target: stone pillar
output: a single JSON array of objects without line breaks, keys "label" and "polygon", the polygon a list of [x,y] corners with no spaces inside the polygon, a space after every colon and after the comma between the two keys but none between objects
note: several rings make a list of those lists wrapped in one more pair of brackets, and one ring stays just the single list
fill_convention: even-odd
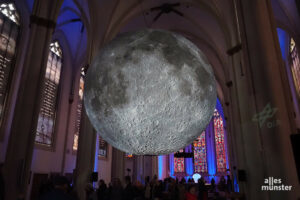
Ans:
[{"label": "stone pillar", "polygon": [[134,181],[137,181],[135,180],[142,182],[143,172],[144,168],[143,170],[143,156],[134,156],[134,172],[133,170],[134,177]]},{"label": "stone pillar", "polygon": [[[292,117],[290,97],[286,72],[282,60],[270,0],[239,0],[237,10],[242,34],[242,60],[243,66],[239,62],[235,67],[233,81],[237,96],[233,97],[237,99],[238,110],[237,117],[232,123],[238,123],[242,125],[234,132],[240,140],[236,142],[237,146],[238,162],[238,168],[243,168],[246,172],[247,178],[246,182],[240,183],[242,191],[246,193],[247,199],[270,199],[274,200],[289,199],[296,199],[300,196],[300,192],[296,169],[289,135],[295,132],[295,125]],[[270,177],[281,179],[281,184],[293,186],[292,191],[262,191],[262,186],[269,184],[264,184],[264,180]],[[245,70],[243,75],[240,73],[241,67]]]},{"label": "stone pillar", "polygon": [[92,126],[85,112],[84,105],[82,108],[82,114],[81,118],[80,131],[78,145],[77,157],[76,161],[75,178],[75,189],[78,196],[80,200],[84,200],[86,199],[85,192],[85,188],[87,184],[91,182],[90,180],[92,172],[94,172],[95,155],[96,145],[96,132]]},{"label": "stone pillar", "polygon": [[151,178],[154,174],[152,172],[153,164],[152,166],[153,159],[151,159],[155,156],[144,156],[144,167],[143,180],[143,184],[145,181],[145,177],[148,176]]},{"label": "stone pillar", "polygon": [[157,156],[152,156],[152,177],[149,178],[152,178],[155,174],[157,177],[158,173],[158,160]]},{"label": "stone pillar", "polygon": [[124,161],[125,157],[125,153],[113,147],[112,150],[112,166],[111,175],[112,179],[115,178],[119,178],[122,183],[124,182],[125,170],[125,165]]},{"label": "stone pillar", "polygon": [[[154,174],[152,169],[153,167],[152,163],[153,161],[152,157],[155,157],[153,156],[135,156],[134,159],[134,176],[135,180],[139,181],[144,184],[145,180],[145,177],[148,176],[149,176],[151,179]],[[154,173],[157,175],[157,172]],[[156,168],[157,170],[157,167]]]},{"label": "stone pillar", "polygon": [[21,49],[26,55],[20,83],[20,88],[17,97],[15,111],[11,127],[10,137],[9,138],[4,168],[6,195],[6,199],[15,199],[19,196],[26,196],[26,192],[30,176],[30,172],[38,117],[44,84],[44,80],[46,69],[46,65],[49,52],[49,47],[59,11],[63,1],[61,0],[54,1],[50,0],[36,0],[33,9],[30,25],[30,34],[27,49]]}]

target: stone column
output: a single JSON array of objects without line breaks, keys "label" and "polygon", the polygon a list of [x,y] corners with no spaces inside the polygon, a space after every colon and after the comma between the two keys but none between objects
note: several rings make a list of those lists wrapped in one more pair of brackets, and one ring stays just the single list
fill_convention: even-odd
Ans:
[{"label": "stone column", "polygon": [[132,181],[141,181],[141,179],[143,171],[143,166],[142,166],[143,161],[142,157],[144,156],[134,156],[134,166],[133,170],[134,180]]},{"label": "stone column", "polygon": [[85,112],[84,105],[82,108],[82,114],[81,119],[79,139],[78,144],[78,148],[76,161],[75,178],[75,189],[78,196],[80,200],[84,200],[86,199],[85,190],[86,185],[91,182],[91,175],[94,170],[95,157],[96,139],[96,132],[92,126]]},{"label": "stone column", "polygon": [[[240,183],[242,191],[246,193],[247,199],[270,199],[274,200],[289,199],[296,199],[300,196],[300,192],[296,169],[289,135],[295,132],[295,126],[291,111],[292,105],[289,99],[290,97],[286,72],[282,60],[270,0],[239,0],[237,10],[242,34],[242,63],[235,65],[233,81],[237,96],[233,97],[237,99],[238,111],[235,115],[238,116],[232,123],[239,123],[242,125],[234,132],[240,140],[237,142],[238,166],[246,171],[247,178],[246,182]],[[269,184],[264,184],[264,180],[270,177],[281,179],[281,184],[293,186],[292,191],[283,192],[269,191],[262,191],[262,186]],[[242,76],[240,72],[240,67],[244,68],[245,72]]]},{"label": "stone column", "polygon": [[122,183],[124,182],[125,170],[125,165],[124,161],[125,157],[125,153],[113,147],[112,150],[112,166],[111,175],[112,179],[117,178],[119,178]]},{"label": "stone column", "polygon": [[32,14],[30,20],[30,34],[27,49],[20,49],[26,56],[23,67],[22,75],[20,83],[20,88],[17,97],[15,111],[11,127],[10,137],[9,138],[4,168],[6,195],[6,199],[15,199],[19,196],[26,196],[26,192],[30,176],[30,172],[35,138],[41,99],[44,85],[44,80],[46,69],[46,65],[49,52],[49,47],[59,11],[63,0],[51,1],[53,0],[36,0],[34,5]]},{"label": "stone column", "polygon": [[145,181],[145,177],[148,176],[151,178],[154,174],[152,173],[153,169],[153,163],[152,165],[153,159],[154,156],[144,156],[144,169],[143,180],[143,184]]},{"label": "stone column", "polygon": [[[145,180],[145,177],[148,176],[149,176],[151,179],[153,175],[154,175],[152,171],[153,166],[152,164],[153,160],[152,157],[154,156],[135,156],[134,165],[134,176],[137,181],[139,181],[144,184]],[[155,173],[156,175],[158,174],[156,173]],[[157,170],[157,167],[156,168]]]},{"label": "stone column", "polygon": [[152,176],[149,178],[153,179],[152,178],[155,174],[157,177],[158,173],[158,160],[157,156],[152,156],[151,160],[152,158]]}]

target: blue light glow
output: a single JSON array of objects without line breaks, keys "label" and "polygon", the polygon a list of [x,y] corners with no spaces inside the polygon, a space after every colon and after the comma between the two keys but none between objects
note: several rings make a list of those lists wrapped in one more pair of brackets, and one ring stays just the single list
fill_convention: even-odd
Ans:
[{"label": "blue light glow", "polygon": [[176,178],[174,175],[174,154],[173,153],[169,155],[169,165],[170,173],[170,177],[175,178]]},{"label": "blue light glow", "polygon": [[286,55],[285,50],[286,52],[288,41],[288,37],[287,33],[283,30],[279,28],[277,28],[277,32],[280,46],[282,57],[285,61],[286,59]]},{"label": "blue light glow", "polygon": [[210,176],[214,176],[216,173],[216,162],[214,141],[215,140],[210,138],[213,137],[214,137],[214,126],[213,121],[212,119],[208,126],[205,133],[206,133],[206,139],[207,155],[208,169],[208,173]]},{"label": "blue light glow", "polygon": [[201,177],[201,175],[197,173],[193,175],[194,182],[197,183],[198,183],[198,181]]},{"label": "blue light glow", "polygon": [[158,179],[161,179],[159,180],[163,179],[163,172],[164,168],[163,170],[164,166],[164,156],[158,156]]},{"label": "blue light glow", "polygon": [[[185,158],[185,165],[186,173],[188,176],[192,176],[194,173],[193,164],[194,166],[193,159],[194,158]],[[192,144],[190,145],[185,148],[185,152],[190,153],[192,153]]]}]

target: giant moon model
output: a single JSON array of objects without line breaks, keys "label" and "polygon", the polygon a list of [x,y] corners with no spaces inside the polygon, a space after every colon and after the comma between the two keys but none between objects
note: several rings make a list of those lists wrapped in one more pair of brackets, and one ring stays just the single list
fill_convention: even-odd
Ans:
[{"label": "giant moon model", "polygon": [[88,117],[96,130],[112,146],[128,153],[139,155],[156,155],[167,154],[177,151],[191,143],[201,134],[211,119],[216,105],[216,85],[214,75],[211,67],[203,53],[192,43],[180,35],[166,31],[152,29],[126,33],[119,35],[98,53],[87,73],[85,81],[84,103]]}]

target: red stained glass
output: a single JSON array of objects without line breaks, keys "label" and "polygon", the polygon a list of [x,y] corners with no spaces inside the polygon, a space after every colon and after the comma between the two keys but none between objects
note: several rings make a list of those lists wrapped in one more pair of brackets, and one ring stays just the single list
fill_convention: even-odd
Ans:
[{"label": "red stained glass", "polygon": [[[185,171],[184,166],[184,158],[180,158],[174,157],[174,172],[177,173],[183,172]],[[183,149],[182,149],[178,152],[183,152]]]},{"label": "red stained glass", "polygon": [[225,148],[224,133],[223,120],[218,111],[216,110],[215,109],[214,116],[214,124],[215,140],[216,154],[217,168],[217,172],[226,172],[226,153]]},{"label": "red stained glass", "polygon": [[194,169],[195,173],[207,172],[207,165],[206,150],[205,133],[204,131],[197,139],[198,140],[195,140],[193,144],[194,148]]}]

